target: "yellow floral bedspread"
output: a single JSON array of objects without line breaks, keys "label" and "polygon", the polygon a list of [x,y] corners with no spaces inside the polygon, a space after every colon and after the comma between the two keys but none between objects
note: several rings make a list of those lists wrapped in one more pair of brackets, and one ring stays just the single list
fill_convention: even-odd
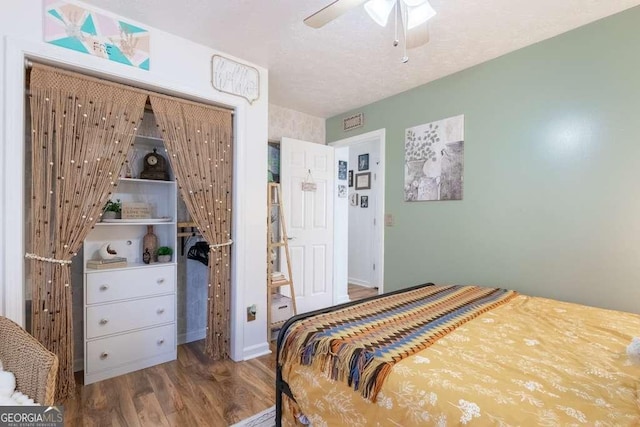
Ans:
[{"label": "yellow floral bedspread", "polygon": [[307,366],[296,365],[283,367],[283,377],[288,383],[298,403],[298,409],[289,408],[288,401],[283,412],[283,425],[296,424],[290,413],[299,409],[315,427],[334,426],[452,426],[456,425],[505,426],[623,426],[640,425],[640,365],[632,363],[626,354],[626,347],[634,336],[640,336],[640,315],[606,310],[540,298],[518,296],[508,303],[478,317],[455,330],[428,348],[396,364],[374,403],[367,401],[344,383],[330,380]]}]

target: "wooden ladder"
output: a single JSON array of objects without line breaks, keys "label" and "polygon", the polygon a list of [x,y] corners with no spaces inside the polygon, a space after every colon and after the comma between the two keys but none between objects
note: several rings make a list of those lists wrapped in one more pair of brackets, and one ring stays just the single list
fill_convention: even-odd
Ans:
[{"label": "wooden ladder", "polygon": [[[267,314],[268,335],[269,339],[272,331],[281,328],[288,318],[297,313],[295,293],[294,289],[290,255],[288,244],[288,239],[282,201],[280,183],[268,183],[267,218]],[[274,254],[281,247],[284,254],[284,260],[280,259],[280,270],[284,270],[281,263],[286,262],[287,275],[274,271]],[[279,291],[283,287],[289,287],[290,297],[282,295]],[[271,221],[275,212],[275,222]]]}]

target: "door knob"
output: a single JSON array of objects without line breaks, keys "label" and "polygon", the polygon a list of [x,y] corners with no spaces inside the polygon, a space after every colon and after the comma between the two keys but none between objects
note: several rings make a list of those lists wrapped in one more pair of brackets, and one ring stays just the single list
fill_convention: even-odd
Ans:
[{"label": "door knob", "polygon": [[106,325],[108,323],[108,319],[103,318],[103,320],[102,318],[99,322],[100,325]]},{"label": "door knob", "polygon": [[108,285],[104,284],[102,285],[101,285],[99,289],[102,291],[106,291],[109,287]]},{"label": "door knob", "polygon": [[109,354],[107,352],[103,352],[102,354],[101,352],[100,359],[104,360],[108,358]]},{"label": "door knob", "polygon": [[159,314],[159,315],[164,313],[165,311],[165,309],[163,308],[159,308],[161,309],[157,309],[157,314]]}]

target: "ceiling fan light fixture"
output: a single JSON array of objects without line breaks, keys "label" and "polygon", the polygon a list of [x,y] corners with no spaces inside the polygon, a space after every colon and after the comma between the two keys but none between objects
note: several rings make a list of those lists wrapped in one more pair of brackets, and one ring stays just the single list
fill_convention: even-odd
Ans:
[{"label": "ceiling fan light fixture", "polygon": [[369,16],[379,25],[383,27],[386,27],[390,13],[395,3],[395,0],[369,0],[364,6],[365,9]]},{"label": "ceiling fan light fixture", "polygon": [[426,22],[430,19],[436,15],[436,12],[427,1],[423,1],[425,2],[417,6],[413,7],[409,6],[408,10],[407,29],[410,30]]}]

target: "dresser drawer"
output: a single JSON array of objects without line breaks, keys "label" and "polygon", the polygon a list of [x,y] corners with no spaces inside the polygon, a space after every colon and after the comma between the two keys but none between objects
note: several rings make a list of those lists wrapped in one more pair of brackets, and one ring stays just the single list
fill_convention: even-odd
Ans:
[{"label": "dresser drawer", "polygon": [[87,373],[93,373],[111,369],[140,360],[154,357],[166,352],[175,351],[175,333],[176,335],[175,324],[171,324],[151,329],[144,330],[131,333],[87,342],[85,356]]},{"label": "dresser drawer", "polygon": [[139,300],[127,301],[87,307],[86,327],[86,338],[90,339],[102,336],[175,321],[175,295],[166,295]]},{"label": "dresser drawer", "polygon": [[165,293],[174,292],[175,288],[175,265],[104,272],[86,274],[86,300],[87,304],[92,304],[153,295]]}]

